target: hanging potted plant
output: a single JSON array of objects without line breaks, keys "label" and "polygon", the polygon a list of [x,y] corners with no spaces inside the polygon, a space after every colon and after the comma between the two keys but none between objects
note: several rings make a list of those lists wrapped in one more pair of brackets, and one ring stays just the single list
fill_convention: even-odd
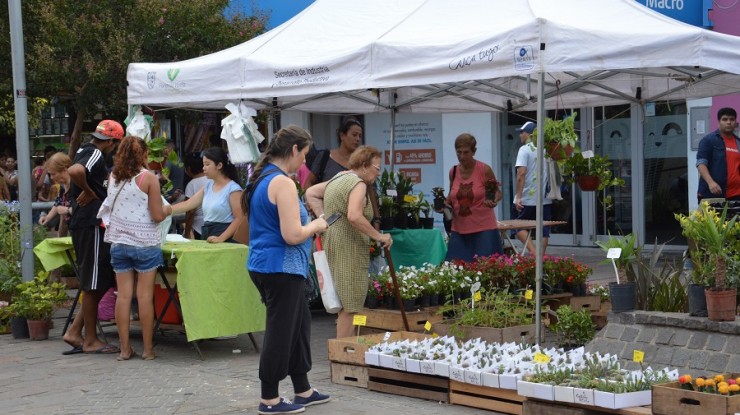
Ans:
[{"label": "hanging potted plant", "polygon": [[611,299],[613,312],[625,312],[634,310],[637,302],[637,288],[635,271],[633,266],[635,262],[640,254],[640,249],[637,245],[637,239],[636,234],[631,233],[624,236],[614,236],[610,234],[607,241],[596,241],[596,243],[604,252],[608,253],[611,248],[618,248],[621,250],[619,258],[611,259],[607,258],[600,264],[611,264],[613,259],[618,274],[616,282],[609,282],[609,296]]},{"label": "hanging potted plant", "polygon": [[695,242],[697,249],[705,255],[704,259],[714,265],[714,284],[705,290],[708,316],[711,321],[734,321],[735,317],[737,301],[737,288],[728,288],[726,276],[729,246],[740,234],[740,226],[737,222],[737,216],[727,221],[727,207],[725,206],[720,214],[705,201],[700,203],[700,207],[688,216],[677,213],[676,217],[681,224],[683,235]]},{"label": "hanging potted plant", "polygon": [[584,158],[581,153],[576,153],[571,157],[567,158],[562,164],[562,173],[565,180],[569,183],[577,183],[582,191],[591,191],[602,190],[610,186],[624,186],[624,180],[620,178],[614,177],[612,170],[610,168],[612,163],[608,158],[597,155],[589,158]]},{"label": "hanging potted plant", "polygon": [[[548,118],[545,119],[544,132],[545,140],[544,138],[545,151],[551,158],[557,161],[563,160],[571,155],[578,141],[578,137],[574,127],[577,113],[573,112],[570,116],[560,120],[555,120]],[[532,134],[533,141],[536,146],[538,142],[537,135],[537,129]]]}]

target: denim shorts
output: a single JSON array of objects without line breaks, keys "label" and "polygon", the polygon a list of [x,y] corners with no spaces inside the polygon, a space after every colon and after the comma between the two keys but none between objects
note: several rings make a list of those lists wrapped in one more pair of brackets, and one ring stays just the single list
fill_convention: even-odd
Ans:
[{"label": "denim shorts", "polygon": [[113,268],[116,273],[121,273],[128,272],[135,270],[140,273],[144,273],[154,270],[163,265],[163,255],[160,246],[139,247],[123,244],[113,243],[110,251],[111,259],[111,263]]}]

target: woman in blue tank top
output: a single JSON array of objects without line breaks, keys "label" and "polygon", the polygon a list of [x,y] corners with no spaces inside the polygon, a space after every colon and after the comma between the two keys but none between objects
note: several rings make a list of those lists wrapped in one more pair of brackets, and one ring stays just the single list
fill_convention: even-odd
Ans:
[{"label": "woman in blue tank top", "polygon": [[[288,175],[296,173],[304,161],[312,140],[308,132],[296,126],[288,126],[278,131],[270,142],[263,156],[251,176],[242,200],[242,209],[248,214],[250,229],[250,250],[247,265],[251,278],[257,288],[266,307],[266,326],[260,359],[259,376],[261,383],[261,398],[257,413],[264,414],[302,412],[304,407],[329,401],[329,396],[318,392],[310,386],[307,375],[311,368],[310,331],[311,321],[308,303],[305,297],[305,288],[312,237],[326,230],[328,225],[323,217],[310,221],[307,211],[299,199],[295,183]],[[279,382],[287,376],[291,376],[295,397],[293,403],[279,396]]]}]

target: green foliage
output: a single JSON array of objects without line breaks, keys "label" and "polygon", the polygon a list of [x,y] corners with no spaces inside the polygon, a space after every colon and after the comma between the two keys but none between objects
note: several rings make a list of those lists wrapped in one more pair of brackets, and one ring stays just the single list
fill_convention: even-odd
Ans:
[{"label": "green foliage", "polygon": [[685,287],[688,282],[682,280],[680,271],[671,263],[661,257],[665,244],[658,244],[656,239],[651,255],[647,257],[639,256],[635,261],[637,292],[637,308],[649,311],[676,312],[686,312],[688,305],[688,300]]},{"label": "green foliage", "polygon": [[[17,284],[21,282],[22,277],[21,272],[21,259],[23,254],[20,245],[21,233],[17,209],[17,202],[13,202],[6,204],[0,202],[0,292],[15,294]],[[44,227],[35,225],[32,229],[33,240],[34,246],[46,238],[46,231]],[[35,258],[35,269],[41,269],[41,265],[37,258]],[[30,255],[32,251],[28,251]]]},{"label": "green foliage", "polygon": [[[586,176],[593,176],[598,177],[599,181],[598,191],[601,191],[608,187],[624,186],[625,182],[622,178],[615,177],[610,167],[612,164],[608,158],[597,155],[591,158],[584,158],[579,151],[565,160],[562,164],[562,174],[565,181],[569,183],[575,183],[579,177]],[[612,202],[611,196],[606,196],[601,202],[607,207],[611,206]]]},{"label": "green foliage", "polygon": [[521,296],[499,292],[488,293],[481,301],[476,301],[473,309],[471,298],[465,299],[456,304],[450,304],[440,307],[439,314],[448,314],[453,313],[455,317],[451,324],[451,331],[454,336],[455,330],[461,330],[461,326],[468,326],[502,328],[532,324],[534,316],[534,302],[526,300]]},{"label": "green foliage", "polygon": [[16,316],[24,317],[30,320],[43,320],[51,318],[54,310],[57,306],[64,302],[67,298],[65,285],[57,282],[51,283],[48,282],[48,272],[40,271],[33,280],[18,284],[17,289],[18,292],[10,306],[10,312]]},{"label": "green foliage", "polygon": [[[621,254],[619,258],[615,258],[614,260],[618,269],[624,273],[628,281],[635,281],[635,271],[633,265],[634,261],[640,256],[640,249],[637,245],[637,235],[632,233],[622,236],[615,236],[609,233],[607,241],[596,241],[596,244],[606,253],[611,248],[621,248]],[[600,262],[602,264],[610,264],[612,259],[606,259]]]},{"label": "green foliage", "polygon": [[592,321],[590,311],[583,309],[575,311],[568,305],[564,305],[557,308],[557,323],[552,326],[552,330],[558,337],[557,342],[558,346],[579,346],[584,345],[593,339],[595,335],[595,326]]},{"label": "green foliage", "polygon": [[[568,146],[575,147],[579,138],[574,128],[577,113],[573,112],[570,116],[560,120],[554,120],[546,117],[544,127],[545,145],[559,144],[561,148],[560,151]],[[535,129],[532,135],[532,139],[536,146],[538,142],[537,137],[537,129]]]}]

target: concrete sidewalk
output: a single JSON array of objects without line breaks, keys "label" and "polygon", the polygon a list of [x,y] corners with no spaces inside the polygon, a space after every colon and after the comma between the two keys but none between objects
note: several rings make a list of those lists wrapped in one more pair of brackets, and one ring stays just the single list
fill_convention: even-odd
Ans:
[{"label": "concrete sidewalk", "polygon": [[[179,413],[200,414],[256,413],[260,389],[258,377],[259,357],[246,334],[230,340],[200,342],[200,347],[206,360],[201,361],[182,333],[171,331],[155,336],[157,360],[145,362],[139,358],[124,362],[117,362],[114,355],[61,355],[68,347],[61,339],[61,330],[64,325],[65,310],[58,310],[50,339],[45,341],[14,340],[11,335],[0,335],[0,401],[4,413],[25,414],[165,414]],[[313,370],[308,374],[313,386],[333,397],[332,403],[307,408],[306,413],[337,414],[367,414],[392,413],[401,415],[470,414],[483,412],[472,408],[373,392],[359,388],[332,384],[325,340],[334,337],[334,318],[321,311],[314,311],[312,332]],[[560,256],[571,255],[596,269],[592,280],[605,284],[613,276],[610,265],[597,265],[605,257],[599,248],[549,247],[547,254]],[[132,341],[136,352],[141,353],[140,333],[132,327]],[[281,383],[281,395],[292,399],[293,393],[289,380]],[[107,327],[106,331],[112,343],[118,343],[115,327]],[[262,336],[256,333],[257,342],[261,344]]]}]

